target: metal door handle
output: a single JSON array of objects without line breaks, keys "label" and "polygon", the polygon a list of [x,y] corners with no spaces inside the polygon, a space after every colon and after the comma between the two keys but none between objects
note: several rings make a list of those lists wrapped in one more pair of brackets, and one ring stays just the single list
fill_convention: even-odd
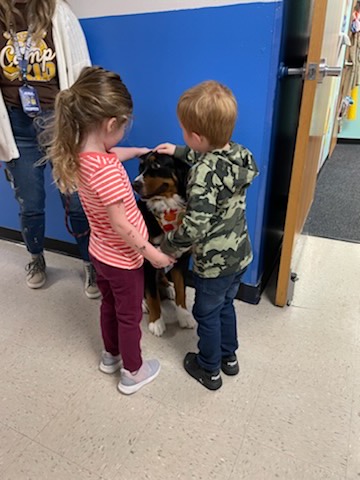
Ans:
[{"label": "metal door handle", "polygon": [[288,67],[283,64],[280,65],[279,73],[279,77],[282,78],[290,76],[298,76],[304,78],[306,77],[307,80],[316,80],[322,84],[325,77],[340,77],[342,73],[343,68],[340,66],[336,66],[332,67],[328,66],[325,59],[321,59],[320,65],[313,63],[309,64],[306,70],[306,66],[298,68],[294,68]]},{"label": "metal door handle", "polygon": [[335,66],[331,67],[327,65],[326,60],[327,59],[322,59],[319,66],[319,83],[322,83],[325,77],[340,77],[342,73],[342,69],[343,70],[341,66]]}]

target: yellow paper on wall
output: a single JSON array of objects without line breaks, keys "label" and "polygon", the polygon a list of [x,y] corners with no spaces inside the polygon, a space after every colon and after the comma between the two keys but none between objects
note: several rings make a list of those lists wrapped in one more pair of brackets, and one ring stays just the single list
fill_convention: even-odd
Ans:
[{"label": "yellow paper on wall", "polygon": [[351,92],[351,97],[353,101],[353,104],[349,106],[348,111],[347,118],[352,121],[357,119],[357,115],[358,101],[359,87],[357,86],[353,88]]}]

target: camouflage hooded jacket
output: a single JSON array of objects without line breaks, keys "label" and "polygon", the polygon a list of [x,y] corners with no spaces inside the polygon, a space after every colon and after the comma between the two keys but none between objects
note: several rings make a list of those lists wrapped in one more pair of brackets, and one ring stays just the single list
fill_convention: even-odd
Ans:
[{"label": "camouflage hooded jacket", "polygon": [[188,198],[186,211],[182,223],[177,230],[168,233],[160,248],[167,254],[181,253],[192,247],[194,260],[194,272],[201,277],[214,278],[239,272],[248,266],[252,259],[252,251],[248,234],[245,214],[246,200],[246,190],[258,173],[258,169],[251,153],[243,146],[230,142],[230,150],[216,150],[203,154],[196,153],[187,147],[176,147],[175,156],[192,165],[189,174],[187,189]]}]

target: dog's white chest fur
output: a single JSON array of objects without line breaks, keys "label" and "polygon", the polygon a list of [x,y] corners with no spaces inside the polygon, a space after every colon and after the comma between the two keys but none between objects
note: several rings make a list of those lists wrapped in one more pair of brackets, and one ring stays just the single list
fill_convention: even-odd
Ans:
[{"label": "dog's white chest fur", "polygon": [[168,232],[174,230],[176,230],[181,223],[185,212],[186,204],[184,200],[177,194],[170,198],[162,197],[157,197],[147,200],[147,207],[153,214],[157,220],[161,227],[164,232]]}]

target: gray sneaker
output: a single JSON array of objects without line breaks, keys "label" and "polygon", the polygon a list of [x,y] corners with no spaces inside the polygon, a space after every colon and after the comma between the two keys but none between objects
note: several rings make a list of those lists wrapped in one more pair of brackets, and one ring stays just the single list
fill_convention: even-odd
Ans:
[{"label": "gray sneaker", "polygon": [[29,288],[36,289],[41,288],[45,284],[46,280],[46,265],[45,260],[43,254],[38,254],[40,255],[33,256],[31,261],[25,268],[27,273],[26,278],[26,283]]},{"label": "gray sneaker", "polygon": [[123,368],[121,370],[121,379],[118,385],[118,390],[122,393],[128,395],[135,393],[145,385],[149,383],[155,379],[158,375],[160,371],[160,365],[159,361],[154,359],[155,360],[150,360],[144,361],[142,365],[138,371],[134,374]]},{"label": "gray sneaker", "polygon": [[100,371],[107,374],[112,374],[119,370],[122,366],[122,362],[121,357],[120,355],[114,356],[110,353],[106,351],[103,351],[102,354],[101,360],[99,366]]},{"label": "gray sneaker", "polygon": [[96,299],[100,297],[101,293],[98,288],[96,281],[96,273],[95,269],[91,263],[89,262],[84,262],[85,284],[85,294],[88,298],[92,299]]}]

